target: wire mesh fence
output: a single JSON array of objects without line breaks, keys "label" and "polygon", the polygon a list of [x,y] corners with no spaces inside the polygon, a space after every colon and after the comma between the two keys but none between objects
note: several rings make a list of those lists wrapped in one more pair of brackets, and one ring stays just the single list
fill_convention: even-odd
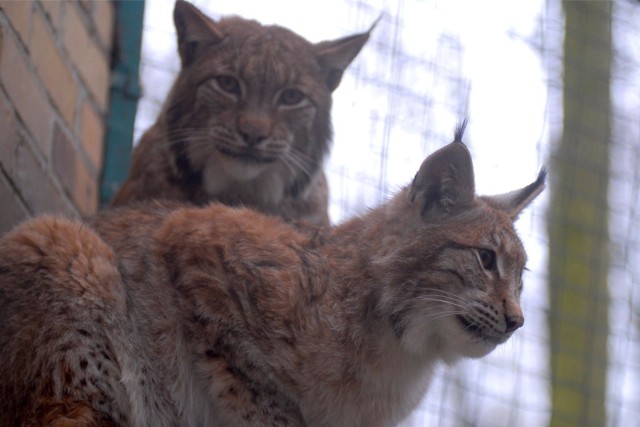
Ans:
[{"label": "wire mesh fence", "polygon": [[[232,2],[193,2],[212,17],[234,14],[288,27],[314,42],[366,30],[381,16],[370,41],[348,70],[333,98],[334,144],[326,166],[330,184],[332,221],[338,222],[382,201],[411,179],[425,156],[451,140],[456,122],[467,116],[471,119],[465,139],[474,157],[479,193],[501,193],[530,182],[544,163],[550,166],[551,185],[545,196],[520,218],[517,226],[530,256],[522,301],[527,323],[510,341],[486,358],[441,367],[427,395],[405,425],[453,426],[636,425],[640,412],[640,168],[640,4],[629,0],[616,2],[500,1],[391,0],[299,2],[282,0],[270,2],[239,0]],[[145,94],[139,105],[136,138],[152,123],[179,67],[171,18],[173,0],[147,1],[141,74]]]}]

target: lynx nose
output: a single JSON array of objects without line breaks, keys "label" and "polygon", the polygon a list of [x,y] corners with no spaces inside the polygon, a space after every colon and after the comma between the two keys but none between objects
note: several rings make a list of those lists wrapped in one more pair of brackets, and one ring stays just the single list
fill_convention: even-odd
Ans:
[{"label": "lynx nose", "polygon": [[238,120],[237,127],[238,132],[247,146],[252,147],[259,144],[269,137],[271,124],[268,119],[257,117],[243,117]]},{"label": "lynx nose", "polygon": [[516,330],[522,326],[523,326],[524,322],[524,317],[520,314],[514,314],[510,315],[505,313],[506,333],[510,333]]}]

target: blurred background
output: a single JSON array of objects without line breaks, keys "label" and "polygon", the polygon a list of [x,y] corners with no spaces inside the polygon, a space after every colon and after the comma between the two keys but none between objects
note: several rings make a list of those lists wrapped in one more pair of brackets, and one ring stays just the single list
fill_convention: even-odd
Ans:
[{"label": "blurred background", "polygon": [[[298,2],[293,0],[216,2],[195,0],[195,4],[213,18],[234,14],[288,27],[313,42],[362,32],[381,16],[370,40],[347,72],[333,99],[334,147],[326,167],[330,181],[332,221],[339,222],[377,205],[411,179],[426,155],[452,140],[454,125],[467,115],[470,120],[465,139],[474,157],[479,193],[488,194],[510,191],[532,181],[543,164],[549,166],[550,188],[516,224],[531,258],[523,296],[526,324],[510,341],[486,358],[440,368],[434,385],[405,426],[640,426],[640,231],[640,167],[640,3],[629,1],[606,2],[415,0]],[[153,123],[179,66],[171,17],[173,2],[155,0],[146,4],[141,69],[143,91],[135,127],[136,138]]]}]

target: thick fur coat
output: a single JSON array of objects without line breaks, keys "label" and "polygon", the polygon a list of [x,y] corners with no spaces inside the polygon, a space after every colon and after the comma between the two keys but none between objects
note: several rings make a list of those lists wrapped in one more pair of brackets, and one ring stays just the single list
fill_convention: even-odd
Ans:
[{"label": "thick fur coat", "polygon": [[338,226],[315,233],[297,230],[279,219],[250,210],[215,204],[202,208],[171,206],[155,203],[109,211],[84,224],[67,219],[45,216],[20,225],[0,242],[0,425],[72,425],[199,426],[203,425],[254,426],[392,426],[410,413],[427,390],[434,367],[439,361],[452,362],[462,357],[482,357],[504,342],[525,322],[519,301],[526,255],[512,222],[544,187],[544,172],[532,184],[505,195],[489,197],[475,196],[472,161],[465,146],[457,140],[428,157],[410,184],[384,205]]}]

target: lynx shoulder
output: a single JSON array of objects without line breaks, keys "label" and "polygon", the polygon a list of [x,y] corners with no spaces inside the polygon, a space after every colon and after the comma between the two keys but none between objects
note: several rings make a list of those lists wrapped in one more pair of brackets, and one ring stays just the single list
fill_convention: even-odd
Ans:
[{"label": "lynx shoulder", "polygon": [[462,357],[482,357],[507,340],[525,321],[519,302],[526,254],[513,226],[516,217],[544,188],[544,172],[527,187],[499,196],[475,196],[472,157],[458,139],[426,158],[412,182],[386,203],[362,216],[316,234],[305,234],[277,218],[246,209],[213,204],[203,208],[167,206],[157,202],[138,207],[113,209],[85,224],[59,218],[42,217],[23,224],[0,240],[0,411],[0,425],[31,425],[60,424],[166,426],[232,425],[393,426],[410,413],[427,390],[435,364],[441,361],[450,363]]},{"label": "lynx shoulder", "polygon": [[174,12],[181,69],[156,122],[144,135],[135,150],[129,176],[111,203],[117,206],[141,200],[164,198],[203,205],[214,200],[230,205],[242,205],[292,221],[302,220],[313,224],[328,225],[328,190],[323,168],[324,157],[329,153],[331,134],[331,95],[339,84],[343,73],[369,38],[368,32],[330,41],[313,44],[287,29],[277,26],[267,26],[237,17],[212,20],[189,3],[177,0]]}]

